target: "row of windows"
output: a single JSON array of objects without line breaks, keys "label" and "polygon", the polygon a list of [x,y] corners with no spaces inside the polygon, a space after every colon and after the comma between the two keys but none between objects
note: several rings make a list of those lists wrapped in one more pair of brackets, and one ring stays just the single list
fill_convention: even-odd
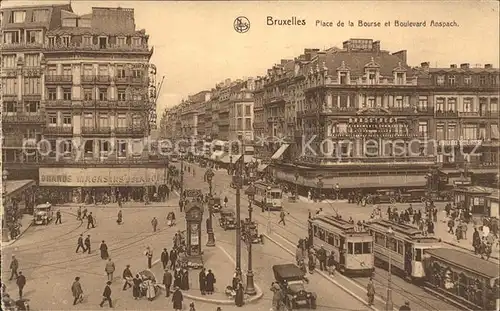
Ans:
[{"label": "row of windows", "polygon": [[[473,97],[463,98],[462,105],[463,109],[459,111],[467,112],[484,111],[498,112],[498,97],[490,98],[488,106],[488,98],[479,98],[478,109],[475,109],[475,102]],[[435,110],[442,112],[450,111],[454,112],[458,111],[457,108],[457,104],[458,100],[454,97],[450,98],[444,98],[440,97],[436,99],[435,106]]]},{"label": "row of windows", "polygon": [[[32,77],[24,77],[23,92],[26,95],[41,95],[41,79]],[[2,81],[2,90],[3,94],[8,95],[16,95],[19,93],[18,84],[18,78],[3,78]]]},{"label": "row of windows", "polygon": [[[317,238],[326,243],[337,248],[344,247],[341,244],[341,237],[335,233],[329,232],[320,227],[313,225],[313,235]],[[347,250],[348,254],[368,254],[372,253],[372,242],[357,242],[353,243],[348,241]]]},{"label": "row of windows", "polygon": [[379,245],[385,248],[387,248],[402,255],[404,254],[404,242],[400,240],[398,240],[392,237],[386,237],[386,235],[376,232],[374,232],[374,240],[375,244]]},{"label": "row of windows", "polygon": [[[84,145],[84,152],[86,157],[93,154],[94,150],[99,152],[103,152],[102,156],[109,156],[109,151],[115,151],[118,157],[127,157],[127,149],[129,145],[126,140],[117,140],[115,147],[107,140],[87,140]],[[72,140],[59,140],[49,139],[48,141],[51,147],[51,154],[48,156],[55,156],[57,151],[59,151],[70,154],[73,149],[73,144]]]},{"label": "row of windows", "polygon": [[[487,139],[487,129],[486,125],[480,124],[481,125],[473,124],[465,124],[461,126],[460,136],[458,133],[456,125],[452,124],[447,124],[447,130],[445,133],[444,124],[438,123],[436,126],[436,139],[440,140],[444,140],[446,139],[450,140],[457,139],[461,138],[466,140]],[[499,140],[498,124],[490,124],[489,128],[490,132],[490,139]]]},{"label": "row of windows", "polygon": [[[45,9],[36,9],[32,11],[27,12],[32,14],[31,15],[29,19],[26,19],[27,15],[25,10],[14,11],[8,12],[7,21],[9,23],[13,23],[36,22],[45,22],[49,20],[50,14],[49,10]],[[3,12],[0,13],[2,15],[0,20],[4,21],[3,20]]]},{"label": "row of windows", "polygon": [[12,101],[4,101],[3,106],[2,104],[2,109],[4,113],[14,113],[18,112],[33,113],[38,113],[40,109],[40,101],[25,101],[21,104],[16,103],[18,102]]},{"label": "row of windows", "polygon": [[[109,100],[109,92],[108,88],[83,88],[83,100],[89,101],[94,100],[104,101]],[[143,99],[142,95],[137,93],[133,93],[127,92],[126,88],[117,88],[117,94],[116,99],[119,101],[125,101],[130,100],[139,101]],[[47,100],[58,100],[57,92],[57,88],[47,88]],[[70,100],[73,98],[72,93],[72,88],[62,88],[62,100]]]},{"label": "row of windows", "polygon": [[478,83],[482,86],[491,85],[499,85],[499,75],[480,75],[478,79],[475,77],[468,75],[461,76],[457,75],[447,75],[449,76],[442,75],[438,75],[435,80],[437,85],[440,86],[448,85],[449,86],[464,85],[469,86],[473,85],[474,79],[477,79]]}]

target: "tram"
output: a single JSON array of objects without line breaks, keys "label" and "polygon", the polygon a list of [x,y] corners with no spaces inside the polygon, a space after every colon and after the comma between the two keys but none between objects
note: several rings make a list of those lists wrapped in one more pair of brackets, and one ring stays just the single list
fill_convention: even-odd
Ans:
[{"label": "tram", "polygon": [[261,207],[262,211],[267,210],[282,210],[282,191],[279,186],[261,181],[254,182],[255,191],[255,195],[253,200],[255,204]]},{"label": "tram", "polygon": [[424,260],[424,267],[427,277],[424,285],[425,289],[440,297],[453,303],[461,309],[468,310],[486,310],[491,311],[500,309],[499,269],[498,264],[490,261],[480,259],[470,253],[455,249],[442,248],[427,250]]},{"label": "tram", "polygon": [[345,220],[332,216],[320,215],[308,220],[308,231],[310,244],[317,251],[322,245],[326,251],[334,253],[335,263],[337,270],[346,275],[365,276],[372,276],[374,269],[373,238],[367,231],[356,231],[356,226]]},{"label": "tram", "polygon": [[399,274],[403,277],[418,283],[422,281],[425,277],[425,272],[423,266],[423,259],[427,250],[442,247],[441,241],[433,237],[424,236],[418,228],[408,225],[381,219],[378,219],[365,224],[365,228],[373,238],[374,242],[374,249],[375,265],[387,268],[389,267],[389,261],[391,261],[391,271]]}]

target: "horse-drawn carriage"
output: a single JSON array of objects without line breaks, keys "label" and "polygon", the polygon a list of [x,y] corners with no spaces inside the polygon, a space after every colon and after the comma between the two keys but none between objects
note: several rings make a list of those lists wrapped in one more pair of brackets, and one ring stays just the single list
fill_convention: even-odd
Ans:
[{"label": "horse-drawn carriage", "polygon": [[242,231],[246,234],[242,234],[241,237],[244,242],[250,242],[254,244],[258,243],[262,244],[264,243],[263,236],[262,234],[259,234],[258,230],[258,226],[256,222],[254,221],[249,222],[249,218],[241,221],[241,225]]}]

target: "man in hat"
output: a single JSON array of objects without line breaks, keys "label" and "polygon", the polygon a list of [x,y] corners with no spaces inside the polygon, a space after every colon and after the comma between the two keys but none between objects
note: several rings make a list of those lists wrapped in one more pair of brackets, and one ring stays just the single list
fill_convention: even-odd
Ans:
[{"label": "man in hat", "polygon": [[92,216],[92,212],[91,211],[87,217],[88,224],[87,225],[87,229],[90,229],[90,226],[92,226],[92,228],[95,228],[93,215]]},{"label": "man in hat", "polygon": [[162,253],[161,254],[161,260],[163,267],[163,269],[166,269],[168,264],[169,258],[169,254],[166,248],[164,248]]},{"label": "man in hat", "polygon": [[163,270],[165,271],[163,277],[163,282],[162,282],[165,287],[165,293],[166,297],[169,297],[170,295],[170,286],[171,288],[173,278],[172,275],[168,269]]},{"label": "man in hat", "polygon": [[80,301],[82,300],[81,297],[83,293],[83,291],[80,282],[79,283],[80,277],[76,277],[74,282],[73,283],[71,288],[74,299],[73,305],[75,305]]},{"label": "man in hat", "polygon": [[59,209],[56,213],[56,217],[55,224],[62,224],[61,213]]},{"label": "man in hat", "polygon": [[179,289],[179,287],[175,287],[172,299],[173,305],[173,309],[176,311],[181,311],[183,308],[183,297],[182,293]]},{"label": "man in hat", "polygon": [[322,271],[326,270],[326,262],[327,256],[325,248],[324,250],[324,245],[321,245],[320,249],[317,252],[317,257],[320,264],[320,270]]},{"label": "man in hat", "polygon": [[83,241],[83,236],[81,233],[78,239],[77,244],[76,252],[77,254],[81,247],[83,253],[84,251],[85,253],[85,247]]},{"label": "man in hat", "polygon": [[107,264],[106,262],[105,271],[107,275],[109,281],[111,282],[113,279],[113,274],[115,270],[115,265],[113,261],[109,257]]},{"label": "man in hat", "polygon": [[19,299],[22,299],[23,293],[23,289],[26,283],[26,279],[24,275],[23,275],[21,271],[19,271],[19,273],[17,277],[16,284],[18,285],[19,291]]},{"label": "man in hat", "polygon": [[108,281],[103,292],[103,299],[100,304],[100,307],[103,307],[103,305],[107,300],[110,308],[113,308],[111,296],[112,292],[110,285],[112,284],[111,281]]},{"label": "man in hat", "polygon": [[146,258],[147,256],[148,264],[148,269],[151,269],[152,265],[153,252],[150,247],[151,246],[147,246],[145,253]]},{"label": "man in hat", "polygon": [[369,283],[367,285],[367,290],[368,306],[372,306],[374,302],[375,290],[375,289],[372,278],[370,277]]},{"label": "man in hat", "polygon": [[410,304],[407,300],[404,305],[399,308],[399,311],[411,311]]},{"label": "man in hat", "polygon": [[88,254],[92,253],[91,252],[91,246],[90,235],[87,235],[87,236],[84,242],[85,246],[84,252],[87,251],[88,251]]},{"label": "man in hat", "polygon": [[19,265],[18,261],[15,256],[16,255],[12,255],[12,260],[10,264],[11,274],[11,275],[9,280],[11,280],[15,277],[16,279],[18,275],[17,269],[18,271]]},{"label": "man in hat", "polygon": [[124,280],[124,283],[123,290],[125,290],[129,287],[132,287],[131,281],[132,283],[133,276],[132,272],[130,270],[130,265],[126,265],[126,267],[123,272],[122,276]]}]

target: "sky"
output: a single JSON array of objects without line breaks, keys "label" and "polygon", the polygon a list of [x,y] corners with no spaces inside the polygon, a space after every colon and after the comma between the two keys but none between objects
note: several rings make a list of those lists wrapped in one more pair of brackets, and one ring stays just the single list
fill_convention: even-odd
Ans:
[{"label": "sky", "polygon": [[[235,79],[265,75],[267,70],[282,59],[292,59],[303,53],[304,48],[318,48],[323,49],[335,46],[342,47],[342,42],[352,38],[363,38],[380,40],[382,49],[394,52],[407,49],[409,66],[416,66],[428,60],[432,66],[448,67],[452,64],[493,64],[497,69],[499,65],[499,1],[351,1],[294,1],[224,2],[210,1],[206,2],[124,1],[74,1],[72,3],[73,11],[78,14],[90,13],[92,7],[112,7],[133,8],[135,12],[135,20],[137,29],[145,29],[150,36],[150,44],[155,47],[151,62],[157,66],[157,82],[166,76],[157,102],[159,118],[165,108],[177,105],[183,98],[203,90],[208,90],[227,78]],[[267,26],[268,16],[278,19],[306,19],[306,26]],[[47,0],[29,1],[5,0],[0,3],[6,7],[21,5],[69,3],[67,1],[53,1]],[[246,16],[250,22],[250,30],[245,33],[237,33],[232,25],[237,16]],[[414,28],[394,27],[394,20],[418,22],[426,21],[426,27]],[[391,22],[391,27],[358,27],[358,20],[369,22]],[[431,21],[456,21],[458,27],[430,27]],[[332,21],[335,27],[319,27],[315,25],[317,20]],[[336,27],[339,21],[344,21],[344,27]],[[353,27],[348,26],[348,21],[355,22]]]}]

